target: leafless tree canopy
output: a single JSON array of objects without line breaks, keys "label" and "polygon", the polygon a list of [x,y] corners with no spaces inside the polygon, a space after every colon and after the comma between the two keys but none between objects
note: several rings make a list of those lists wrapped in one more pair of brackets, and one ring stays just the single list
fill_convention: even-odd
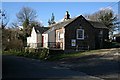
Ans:
[{"label": "leafless tree canopy", "polygon": [[100,10],[92,14],[86,15],[85,16],[86,18],[91,20],[94,21],[98,21],[104,23],[109,29],[114,31],[117,27],[118,29],[118,24],[119,24],[118,20],[117,15],[115,15],[113,11],[111,9],[107,8],[106,9]]},{"label": "leafless tree canopy", "polygon": [[106,13],[110,13],[114,14],[112,10],[110,9],[102,9],[104,10],[100,10],[92,14],[85,15],[86,18],[91,20],[94,21],[100,21],[100,17],[105,15]]},{"label": "leafless tree canopy", "polygon": [[9,18],[6,11],[5,10],[1,10],[0,8],[0,28],[1,26],[3,30],[7,25],[9,21]]},{"label": "leafless tree canopy", "polygon": [[22,23],[26,20],[30,20],[28,21],[31,22],[35,20],[37,16],[36,11],[28,7],[23,7],[16,16],[17,16],[18,19],[20,23],[21,21]]}]

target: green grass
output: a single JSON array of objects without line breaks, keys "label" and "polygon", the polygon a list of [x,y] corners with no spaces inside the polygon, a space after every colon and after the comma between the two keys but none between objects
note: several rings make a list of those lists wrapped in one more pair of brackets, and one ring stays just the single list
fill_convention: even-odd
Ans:
[{"label": "green grass", "polygon": [[89,55],[93,54],[97,54],[95,53],[100,54],[101,52],[105,52],[107,50],[101,50],[103,49],[99,50],[92,50],[83,52],[79,52],[69,53],[63,53],[56,55],[52,56],[49,58],[48,59],[49,61],[53,61],[67,58],[76,58]]},{"label": "green grass", "polygon": [[83,56],[84,54],[83,53],[85,52],[76,52],[72,53],[64,53],[53,55],[52,57],[48,58],[49,61],[53,61],[62,59],[67,58],[73,58]]},{"label": "green grass", "polygon": [[[98,50],[93,50],[82,52],[66,53],[62,53],[60,54],[50,55],[47,59],[48,61],[52,61],[59,60],[67,58],[76,58],[89,55],[96,54],[102,54],[100,53],[105,52],[108,50],[102,49]],[[41,54],[40,56],[41,53],[28,53],[17,51],[4,51],[3,54],[11,55],[20,56],[32,58],[40,59],[41,57],[40,58]]]},{"label": "green grass", "polygon": [[43,60],[47,59],[45,58],[48,57],[48,53],[49,54],[47,49],[43,49],[43,50],[40,51],[42,52],[32,52],[18,51],[14,50],[4,51],[1,53],[4,55],[9,55],[20,56],[30,58],[39,59]]}]

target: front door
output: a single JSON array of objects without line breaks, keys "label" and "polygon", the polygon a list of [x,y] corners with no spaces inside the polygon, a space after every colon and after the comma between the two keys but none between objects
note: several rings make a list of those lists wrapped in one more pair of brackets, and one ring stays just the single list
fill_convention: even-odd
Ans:
[{"label": "front door", "polygon": [[44,36],[42,36],[42,48],[44,44]]}]

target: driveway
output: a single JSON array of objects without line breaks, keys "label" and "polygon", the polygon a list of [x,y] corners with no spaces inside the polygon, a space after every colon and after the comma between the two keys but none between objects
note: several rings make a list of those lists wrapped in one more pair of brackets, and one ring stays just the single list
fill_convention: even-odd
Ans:
[{"label": "driveway", "polygon": [[71,70],[68,68],[64,67],[60,67],[59,64],[58,64],[54,62],[49,62],[43,61],[32,59],[20,57],[13,56],[7,55],[3,55],[2,60],[3,58],[2,66],[3,70],[2,68],[2,77],[3,75],[2,79],[4,80],[13,78],[17,80],[19,79],[23,80],[24,79],[31,79],[35,80],[36,79],[40,79],[44,80],[45,78],[45,80],[49,79],[53,80],[53,78],[59,80],[101,80],[100,78],[92,76],[86,75],[85,73]]}]

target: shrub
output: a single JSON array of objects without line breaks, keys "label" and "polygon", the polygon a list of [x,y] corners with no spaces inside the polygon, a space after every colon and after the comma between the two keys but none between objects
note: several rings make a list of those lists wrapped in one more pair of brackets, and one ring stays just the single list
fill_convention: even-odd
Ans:
[{"label": "shrub", "polygon": [[39,59],[44,60],[48,58],[49,54],[49,50],[46,48],[43,49],[38,52],[36,52],[34,51],[36,50],[31,48],[29,52],[29,49],[26,49],[24,53],[24,51],[18,51],[14,50],[4,51],[3,53],[8,55],[9,53],[9,55],[20,56],[31,58]]},{"label": "shrub", "polygon": [[42,49],[42,51],[40,53],[39,58],[43,60],[43,59],[47,59],[49,55],[49,50],[46,48]]},{"label": "shrub", "polygon": [[3,54],[10,55],[18,56],[21,55],[22,52],[21,51],[17,51],[12,49],[12,50],[7,51],[3,51]]},{"label": "shrub", "polygon": [[120,47],[120,44],[116,42],[107,42],[104,44],[104,48],[116,48]]},{"label": "shrub", "polygon": [[34,54],[35,50],[34,48],[33,48],[29,48],[29,52],[33,52]]}]

